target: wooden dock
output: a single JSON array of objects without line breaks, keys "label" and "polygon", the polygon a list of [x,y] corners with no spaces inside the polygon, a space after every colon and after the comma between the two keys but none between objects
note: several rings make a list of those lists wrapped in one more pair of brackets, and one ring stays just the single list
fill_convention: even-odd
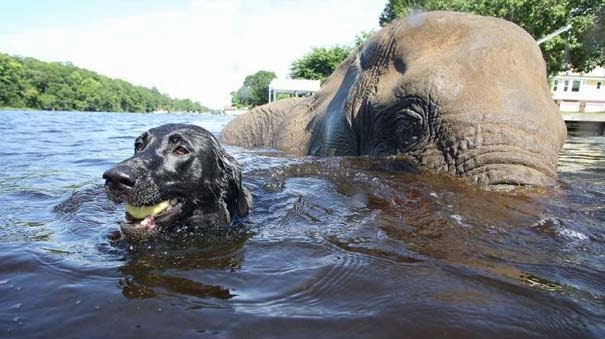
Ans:
[{"label": "wooden dock", "polygon": [[586,136],[601,136],[605,135],[605,112],[593,113],[571,112],[561,112],[566,124],[569,135]]},{"label": "wooden dock", "polygon": [[561,112],[563,117],[566,122],[605,122],[605,112],[590,113],[572,112]]}]

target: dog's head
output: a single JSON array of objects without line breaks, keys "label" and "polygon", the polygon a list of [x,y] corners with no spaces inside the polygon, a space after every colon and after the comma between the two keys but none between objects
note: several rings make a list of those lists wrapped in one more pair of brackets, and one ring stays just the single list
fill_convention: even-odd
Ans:
[{"label": "dog's head", "polygon": [[106,191],[110,199],[116,202],[124,202],[126,209],[126,219],[121,225],[122,232],[126,238],[135,240],[148,239],[156,234],[169,232],[180,226],[207,227],[225,227],[236,217],[247,216],[251,201],[250,193],[242,184],[241,170],[237,161],[227,154],[212,134],[201,127],[182,124],[167,124],[149,130],[136,139],[134,144],[135,154],[104,173]]}]

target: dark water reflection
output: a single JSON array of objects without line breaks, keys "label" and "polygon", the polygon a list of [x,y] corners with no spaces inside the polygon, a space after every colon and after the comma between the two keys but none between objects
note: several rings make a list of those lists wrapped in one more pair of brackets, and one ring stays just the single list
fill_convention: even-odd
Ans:
[{"label": "dark water reflection", "polygon": [[605,155],[603,137],[571,137],[560,159],[560,187],[555,189],[522,189],[511,192],[486,192],[448,178],[418,173],[399,163],[358,158],[315,159],[290,157],[272,151],[229,148],[245,167],[246,184],[254,191],[255,208],[243,228],[224,234],[151,245],[131,251],[126,244],[112,243],[110,237],[123,213],[121,207],[108,202],[102,191],[100,176],[107,167],[130,154],[134,137],[144,129],[166,122],[188,122],[201,124],[217,134],[227,121],[224,117],[189,115],[86,114],[80,113],[0,112],[0,276],[0,336],[11,337],[190,337],[349,337],[484,336],[602,337],[605,333]]}]

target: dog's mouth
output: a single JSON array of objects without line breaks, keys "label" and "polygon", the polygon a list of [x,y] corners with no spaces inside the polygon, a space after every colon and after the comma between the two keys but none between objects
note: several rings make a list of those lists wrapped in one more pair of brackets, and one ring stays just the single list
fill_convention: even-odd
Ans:
[{"label": "dog's mouth", "polygon": [[157,204],[149,206],[135,206],[125,202],[126,213],[124,222],[121,223],[122,232],[127,235],[134,234],[139,236],[152,234],[158,232],[162,228],[171,226],[181,213],[183,205],[176,199],[172,199],[163,201]]}]

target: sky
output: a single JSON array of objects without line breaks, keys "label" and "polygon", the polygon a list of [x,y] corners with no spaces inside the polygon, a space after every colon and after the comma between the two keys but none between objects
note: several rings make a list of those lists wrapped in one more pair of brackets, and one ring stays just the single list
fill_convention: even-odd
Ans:
[{"label": "sky", "polygon": [[291,63],[315,47],[327,47],[353,43],[356,35],[378,28],[378,18],[387,0],[111,0],[0,0],[0,52],[16,55],[33,57],[45,61],[67,61],[110,77],[123,79],[135,84],[156,88],[173,97],[190,98],[212,108],[221,108],[230,103],[230,92],[238,89],[246,76],[260,70],[274,71],[279,77],[287,77]]}]

